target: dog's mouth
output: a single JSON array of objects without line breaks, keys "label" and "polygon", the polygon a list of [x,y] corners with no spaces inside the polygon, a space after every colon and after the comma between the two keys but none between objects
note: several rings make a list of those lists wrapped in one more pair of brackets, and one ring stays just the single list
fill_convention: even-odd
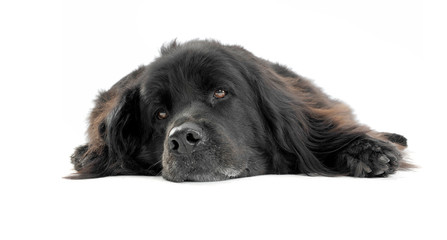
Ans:
[{"label": "dog's mouth", "polygon": [[218,181],[241,177],[246,175],[246,171],[243,169],[237,169],[233,167],[225,167],[218,165],[213,166],[213,164],[207,163],[201,162],[203,163],[198,162],[191,157],[187,158],[177,158],[170,156],[162,161],[163,165],[162,176],[167,180],[175,182],[194,181],[206,182],[213,181]]},{"label": "dog's mouth", "polygon": [[194,171],[190,172],[182,171],[171,171],[163,169],[162,174],[163,178],[170,181],[175,182],[185,182],[189,181],[196,182],[203,182],[220,181],[229,179],[237,177],[228,176],[224,174],[217,172],[213,171],[207,172],[200,172]]},{"label": "dog's mouth", "polygon": [[220,181],[230,179],[222,175],[208,174],[199,174],[183,175],[179,175],[163,174],[163,178],[169,181],[176,182],[203,182]]}]

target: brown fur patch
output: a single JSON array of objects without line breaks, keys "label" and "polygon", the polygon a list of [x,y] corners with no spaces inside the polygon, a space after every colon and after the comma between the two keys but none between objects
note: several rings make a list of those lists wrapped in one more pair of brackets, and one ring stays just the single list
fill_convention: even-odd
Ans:
[{"label": "brown fur patch", "polygon": [[85,154],[86,155],[93,153],[100,153],[105,146],[105,142],[103,138],[100,133],[101,125],[105,126],[105,120],[111,111],[116,107],[120,100],[122,93],[126,89],[133,85],[138,83],[138,79],[144,71],[145,67],[141,66],[136,70],[132,72],[123,78],[114,85],[107,91],[101,92],[98,96],[95,102],[95,107],[92,109],[89,120],[89,126],[87,132],[89,143],[89,147]]}]

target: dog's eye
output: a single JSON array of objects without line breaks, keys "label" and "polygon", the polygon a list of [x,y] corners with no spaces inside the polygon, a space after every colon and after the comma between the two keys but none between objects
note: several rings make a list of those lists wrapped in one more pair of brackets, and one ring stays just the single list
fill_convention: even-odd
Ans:
[{"label": "dog's eye", "polygon": [[157,117],[157,119],[162,120],[167,118],[168,117],[168,113],[164,110],[159,110],[161,111],[158,111],[156,115]]},{"label": "dog's eye", "polygon": [[218,91],[217,89],[214,93],[214,97],[218,99],[224,98],[227,94],[227,92],[223,90],[219,89]]}]

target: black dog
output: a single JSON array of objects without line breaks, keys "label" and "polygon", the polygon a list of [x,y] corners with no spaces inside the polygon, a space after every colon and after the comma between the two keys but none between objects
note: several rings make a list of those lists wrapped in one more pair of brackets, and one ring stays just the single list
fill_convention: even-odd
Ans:
[{"label": "black dog", "polygon": [[78,173],[72,178],[86,178],[128,174],[149,175],[161,175],[170,181],[211,181],[265,174],[295,174],[346,175],[358,177],[384,177],[395,172],[400,167],[409,167],[402,159],[402,151],[406,146],[406,139],[401,135],[376,132],[356,122],[348,106],[330,98],[309,81],[283,66],[257,57],[239,46],[227,46],[214,41],[193,41],[178,45],[175,41],[161,49],[161,56],[149,65],[141,67],[123,78],[108,91],[101,92],[91,113],[88,132],[89,142],[77,148],[71,159]]}]

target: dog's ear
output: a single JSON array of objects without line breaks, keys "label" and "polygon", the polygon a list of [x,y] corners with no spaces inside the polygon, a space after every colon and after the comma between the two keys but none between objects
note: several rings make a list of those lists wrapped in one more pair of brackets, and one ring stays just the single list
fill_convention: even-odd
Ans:
[{"label": "dog's ear", "polygon": [[92,112],[90,117],[89,136],[89,143],[81,146],[77,148],[71,158],[73,164],[78,173],[68,178],[86,178],[99,177],[113,175],[127,174],[131,173],[131,168],[126,166],[137,152],[141,144],[140,132],[141,128],[140,100],[139,87],[134,86],[118,92],[114,89],[101,93],[96,101],[96,105]]},{"label": "dog's ear", "polygon": [[125,160],[125,159],[133,156],[141,144],[141,139],[139,136],[141,129],[140,99],[139,88],[135,86],[134,88],[128,89],[123,93],[117,105],[108,115],[105,122],[105,140],[109,150],[109,154],[114,156],[119,159]]}]

